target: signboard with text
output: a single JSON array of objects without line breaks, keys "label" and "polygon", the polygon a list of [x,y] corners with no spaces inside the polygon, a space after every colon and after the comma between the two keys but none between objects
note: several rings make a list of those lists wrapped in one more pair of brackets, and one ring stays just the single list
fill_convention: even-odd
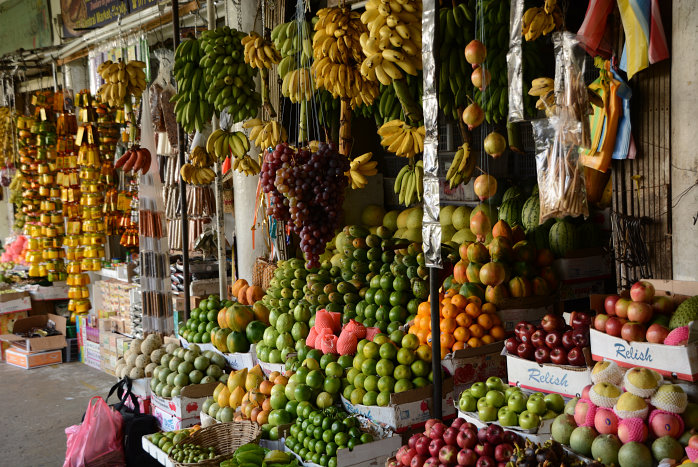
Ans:
[{"label": "signboard with text", "polygon": [[75,37],[113,22],[117,21],[119,17],[124,17],[150,6],[157,4],[157,0],[61,0],[61,9],[63,24],[63,37]]}]

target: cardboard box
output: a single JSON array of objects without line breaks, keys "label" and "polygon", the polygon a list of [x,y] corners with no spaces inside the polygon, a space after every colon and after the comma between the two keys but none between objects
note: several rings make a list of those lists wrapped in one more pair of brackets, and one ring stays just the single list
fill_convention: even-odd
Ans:
[{"label": "cardboard box", "polygon": [[51,350],[40,352],[25,352],[19,349],[13,348],[9,348],[5,353],[7,363],[11,365],[26,369],[29,369],[44,366],[58,364],[62,363],[62,353],[60,349],[56,350]]},{"label": "cardboard box", "polygon": [[450,355],[445,359],[441,361],[442,367],[453,377],[454,391],[454,395],[459,395],[466,387],[477,381],[483,381],[492,376],[496,376],[504,379],[506,376],[506,358],[501,354],[503,347],[503,341],[476,348],[470,348],[459,350]]},{"label": "cardboard box", "polygon": [[96,369],[101,370],[101,350],[99,344],[89,341],[85,342],[85,354],[84,363],[91,367]]},{"label": "cardboard box", "polygon": [[161,411],[182,420],[194,417],[198,420],[200,411],[204,401],[213,394],[214,389],[220,383],[214,382],[205,384],[194,384],[186,386],[182,389],[179,396],[172,398],[164,398],[156,395],[152,395],[151,402],[154,408],[158,408]]},{"label": "cardboard box", "polygon": [[[611,360],[623,367],[644,367],[652,369],[665,376],[669,376],[686,381],[698,381],[698,322],[694,321],[689,325],[689,336],[687,346],[673,346],[643,342],[631,342],[591,329],[590,333],[592,358],[596,361]],[[670,297],[677,305],[689,297],[698,295],[698,282],[683,281],[649,280],[655,286],[655,295],[664,295]],[[590,295],[590,309],[602,312],[605,295]]]},{"label": "cardboard box", "polygon": [[249,353],[223,353],[214,348],[214,351],[223,355],[228,365],[234,370],[240,370],[244,368],[252,369],[258,362],[254,344],[251,344]]},{"label": "cardboard box", "polygon": [[[213,344],[209,343],[200,343],[196,345],[198,345],[202,353],[209,350],[220,353],[221,352],[217,350]],[[190,344],[187,340],[182,337],[180,337],[180,343],[183,348],[188,348]]]},{"label": "cardboard box", "polygon": [[[397,432],[407,431],[411,427],[424,423],[431,418],[430,412],[432,401],[433,386],[429,385],[425,387],[399,393],[391,394],[390,404],[386,407],[370,406],[359,404],[354,405],[342,396],[341,400],[344,407],[347,412],[360,415],[380,426],[389,428]],[[455,414],[454,403],[453,378],[447,378],[443,383],[442,417],[446,417]]]},{"label": "cardboard box", "polygon": [[258,363],[263,371],[265,375],[269,376],[268,375],[275,371],[284,374],[286,370],[285,369],[285,364],[279,364],[269,363],[258,361]]},{"label": "cardboard box", "polygon": [[49,323],[53,323],[56,330],[61,334],[56,336],[24,338],[16,334],[6,334],[0,335],[0,340],[10,343],[14,347],[30,352],[39,352],[43,351],[61,349],[66,346],[66,318],[57,315],[50,314],[44,315],[32,316],[17,320],[14,324],[13,333],[20,333],[27,332],[33,328],[43,328]]},{"label": "cardboard box", "polygon": [[502,321],[502,325],[506,332],[512,332],[517,323],[523,320],[536,324],[540,323],[544,315],[554,311],[555,296],[548,296],[546,297],[530,297],[515,299],[510,298],[505,300],[498,308],[497,313]]},{"label": "cardboard box", "polygon": [[554,260],[553,266],[558,278],[563,282],[587,282],[591,280],[611,278],[611,266],[609,258],[601,253],[597,250],[580,250],[575,257],[567,257]]},{"label": "cardboard box", "polygon": [[506,354],[507,373],[509,385],[516,386],[535,392],[557,393],[568,398],[579,396],[584,388],[591,383],[591,368],[566,365],[542,364],[515,356]]},{"label": "cardboard box", "polygon": [[11,313],[19,311],[26,311],[31,309],[31,300],[28,292],[23,292],[18,291],[14,292],[0,294],[0,314]]},{"label": "cardboard box", "polygon": [[[25,318],[29,315],[27,311],[18,311],[16,312],[0,314],[0,334],[9,334],[13,332],[14,324],[17,320]],[[4,360],[4,353],[9,346],[9,343],[5,342],[0,342],[0,361]]]},{"label": "cardboard box", "polygon": [[152,403],[152,398],[151,401],[151,407],[152,415],[155,416],[162,431],[172,431],[190,427],[199,424],[200,420],[199,416],[191,417],[183,419],[171,414]]},{"label": "cardboard box", "polygon": [[219,291],[219,281],[218,277],[213,279],[202,279],[193,281],[189,284],[190,286],[190,295],[202,296],[206,297],[213,294],[218,295]]},{"label": "cardboard box", "polygon": [[53,282],[51,286],[47,286],[36,285],[29,289],[29,293],[32,299],[37,301],[58,300],[68,300],[68,291],[69,287],[64,280],[60,282]]},{"label": "cardboard box", "polygon": [[[347,448],[337,450],[336,454],[337,460],[337,467],[384,467],[388,459],[394,456],[402,444],[402,437],[398,435],[393,435],[368,443],[357,445],[351,451]],[[306,467],[322,467],[312,462],[305,462],[293,451],[289,449],[284,445],[282,450],[286,451],[295,457]]]},{"label": "cardboard box", "polygon": [[593,294],[600,294],[604,292],[605,288],[605,283],[604,279],[603,279],[580,282],[562,283],[558,292],[561,301],[565,301],[581,299],[588,297]]}]

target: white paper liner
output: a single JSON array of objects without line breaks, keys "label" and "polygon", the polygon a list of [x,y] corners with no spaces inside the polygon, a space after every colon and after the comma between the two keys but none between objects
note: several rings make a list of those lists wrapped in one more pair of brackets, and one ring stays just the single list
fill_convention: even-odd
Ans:
[{"label": "white paper liner", "polygon": [[[603,396],[599,394],[595,391],[594,387],[592,387],[589,392],[589,398],[596,406],[608,408],[612,408],[620,397],[620,394],[616,397],[609,397]],[[620,388],[618,392],[620,393]]]},{"label": "white paper liner", "polygon": [[653,371],[657,381],[657,386],[650,388],[641,388],[634,385],[628,380],[628,376],[629,372],[626,372],[623,381],[623,385],[626,391],[643,398],[644,399],[650,398],[654,393],[663,379],[659,374]]},{"label": "white paper liner", "polygon": [[651,401],[652,405],[657,408],[664,411],[676,414],[680,414],[684,412],[687,406],[687,394],[684,392],[668,392],[659,390],[652,396]]},{"label": "white paper liner", "polygon": [[597,372],[592,371],[591,379],[593,383],[606,382],[619,386],[622,382],[623,378],[623,373],[622,369],[618,366],[616,362],[610,361],[606,362],[600,362],[595,365],[594,369],[601,363],[608,363],[609,365],[605,368]]},{"label": "white paper liner", "polygon": [[644,399],[640,398],[644,404],[644,408],[636,410],[622,410],[618,408],[618,404],[622,402],[623,396],[626,398],[640,397],[631,393],[625,392],[619,399],[615,405],[613,409],[614,413],[621,419],[632,418],[638,418],[645,419],[649,411],[649,407],[647,403]]}]

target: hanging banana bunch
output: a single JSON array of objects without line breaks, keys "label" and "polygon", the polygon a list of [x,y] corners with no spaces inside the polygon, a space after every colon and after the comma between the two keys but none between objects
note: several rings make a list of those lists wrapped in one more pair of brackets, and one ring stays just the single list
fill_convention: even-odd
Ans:
[{"label": "hanging banana bunch", "polygon": [[100,101],[106,103],[115,108],[124,106],[124,103],[130,101],[130,96],[140,98],[146,86],[145,73],[143,70],[147,65],[142,61],[134,60],[124,63],[123,61],[114,62],[107,60],[98,66],[97,71],[105,82],[98,90]]},{"label": "hanging banana bunch", "polygon": [[186,183],[194,185],[209,185],[215,178],[215,173],[211,168],[215,161],[214,156],[208,152],[202,146],[197,146],[192,151],[190,158],[191,162],[183,165],[180,170],[181,177]]},{"label": "hanging banana bunch", "polygon": [[368,152],[352,160],[350,164],[350,170],[345,173],[350,183],[351,189],[363,189],[368,183],[367,177],[376,175],[377,171],[376,167],[378,162],[371,160],[373,153]]},{"label": "hanging banana bunch", "polygon": [[243,128],[250,129],[250,138],[261,151],[273,147],[282,142],[286,142],[288,138],[285,128],[278,121],[265,121],[257,118],[246,121],[243,125]]},{"label": "hanging banana bunch", "polygon": [[247,137],[243,132],[237,131],[232,132],[221,129],[217,129],[211,133],[206,142],[206,152],[213,155],[219,162],[223,162],[231,153],[234,158],[242,158],[249,150],[250,145]]},{"label": "hanging banana bunch", "polygon": [[462,184],[467,184],[471,179],[476,167],[477,157],[471,153],[470,146],[467,142],[457,149],[446,176],[450,188],[453,189]]},{"label": "hanging banana bunch", "polygon": [[416,127],[410,125],[398,119],[387,122],[378,129],[378,133],[381,137],[381,145],[387,148],[387,150],[395,154],[400,157],[406,157],[411,158],[423,151],[424,143],[425,130],[424,126]]},{"label": "hanging banana bunch", "polygon": [[244,47],[244,58],[245,62],[254,68],[267,69],[271,68],[273,64],[278,64],[281,59],[281,55],[272,42],[266,40],[253,30],[250,34],[242,38],[241,42]]},{"label": "hanging banana bunch", "polygon": [[177,84],[177,93],[171,98],[171,102],[176,102],[175,107],[176,121],[180,123],[186,132],[190,133],[196,130],[201,131],[204,125],[211,120],[213,113],[213,107],[207,100],[208,88],[204,78],[204,70],[200,65],[200,61],[205,57],[199,41],[195,39],[189,39],[180,43],[175,52],[174,74]]},{"label": "hanging banana bunch", "polygon": [[406,164],[399,172],[394,184],[394,193],[398,195],[399,203],[407,207],[416,202],[421,202],[423,194],[423,161],[419,160],[416,164]]},{"label": "hanging banana bunch", "polygon": [[552,78],[540,77],[533,80],[529,91],[528,92],[529,95],[539,97],[536,103],[536,108],[539,110],[545,110],[546,116],[550,117],[550,116],[554,115],[556,106],[554,88],[554,81]]},{"label": "hanging banana bunch", "polygon": [[546,35],[562,27],[564,19],[560,8],[557,4],[557,0],[545,0],[544,7],[534,7],[530,8],[524,12],[522,23],[522,34],[526,41],[534,41],[543,35]]}]

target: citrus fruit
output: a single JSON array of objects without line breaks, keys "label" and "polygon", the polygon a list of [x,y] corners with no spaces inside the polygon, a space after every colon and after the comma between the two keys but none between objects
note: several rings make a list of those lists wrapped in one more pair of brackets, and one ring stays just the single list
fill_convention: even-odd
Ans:
[{"label": "citrus fruit", "polygon": [[393,374],[395,367],[393,361],[388,359],[383,358],[377,362],[375,369],[378,376],[389,376]]}]

